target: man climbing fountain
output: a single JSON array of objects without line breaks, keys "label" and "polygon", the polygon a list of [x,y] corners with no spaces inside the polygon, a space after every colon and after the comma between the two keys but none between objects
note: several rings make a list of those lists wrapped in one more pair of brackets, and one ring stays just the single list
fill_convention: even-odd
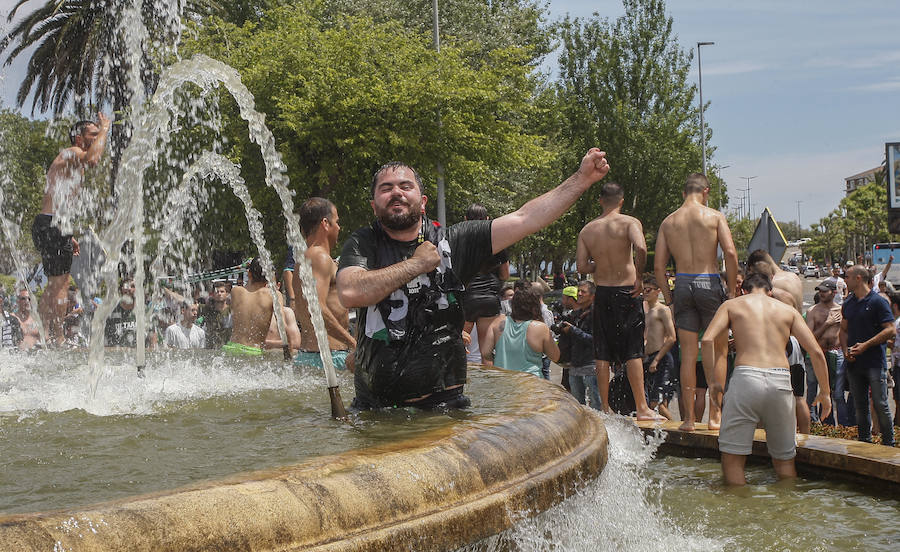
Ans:
[{"label": "man climbing fountain", "polygon": [[432,408],[441,406],[463,408],[471,403],[462,392],[466,377],[466,355],[462,337],[464,317],[457,295],[489,257],[555,221],[592,185],[610,171],[604,152],[592,147],[584,157],[577,172],[556,188],[530,201],[514,212],[492,220],[465,221],[445,229],[432,223],[423,213],[427,200],[421,179],[412,167],[400,162],[387,163],[376,171],[371,186],[371,203],[376,219],[371,225],[354,232],[344,245],[337,274],[337,290],[340,301],[346,308],[358,308],[355,384],[356,394],[354,405],[359,408],[402,406]]},{"label": "man climbing fountain", "polygon": [[35,217],[32,228],[33,243],[40,253],[48,284],[38,303],[38,313],[42,321],[48,345],[61,345],[65,340],[62,324],[66,313],[67,301],[67,292],[73,256],[79,255],[79,244],[71,233],[71,217],[75,214],[74,203],[78,198],[86,167],[93,167],[98,164],[104,151],[110,124],[109,120],[101,111],[98,115],[98,122],[80,121],[74,124],[70,131],[71,146],[60,152],[47,171],[46,186],[40,213]]}]

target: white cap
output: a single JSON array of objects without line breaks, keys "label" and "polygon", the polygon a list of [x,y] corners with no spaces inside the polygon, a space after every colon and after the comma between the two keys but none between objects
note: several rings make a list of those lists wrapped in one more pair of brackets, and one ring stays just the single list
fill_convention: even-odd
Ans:
[{"label": "white cap", "polygon": [[855,264],[851,261],[847,261],[846,264],[847,267],[853,266]]}]

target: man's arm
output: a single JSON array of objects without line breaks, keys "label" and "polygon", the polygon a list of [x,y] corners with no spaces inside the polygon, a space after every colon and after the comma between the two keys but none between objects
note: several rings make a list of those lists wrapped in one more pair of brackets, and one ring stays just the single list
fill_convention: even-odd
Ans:
[{"label": "man's arm", "polygon": [[365,307],[377,304],[396,290],[421,274],[427,273],[437,268],[440,264],[441,259],[435,245],[427,241],[419,245],[415,251],[413,257],[390,266],[375,270],[370,270],[360,267],[346,267],[338,271],[336,281],[339,300],[345,308]]},{"label": "man's arm", "polygon": [[637,297],[641,295],[643,291],[643,273],[645,268],[647,255],[647,248],[645,238],[643,232],[642,225],[638,219],[634,218],[632,223],[629,227],[629,238],[632,244],[634,255],[634,261],[636,273],[632,296]]},{"label": "man's arm", "polygon": [[560,350],[549,328],[545,323],[542,329],[544,333],[543,340],[543,352],[551,361],[556,362],[560,359]]},{"label": "man's arm", "polygon": [[609,166],[605,158],[606,154],[597,148],[592,148],[585,155],[578,170],[564,182],[552,190],[528,202],[516,211],[495,219],[491,226],[492,252],[497,253],[550,224],[558,218],[592,185],[604,177],[609,172]]},{"label": "man's arm", "polygon": [[663,318],[664,340],[655,359],[662,357],[673,347],[676,342],[676,333],[670,308],[660,309],[660,314]]},{"label": "man's arm", "polygon": [[842,319],[840,328],[839,333],[839,340],[842,351],[844,358],[852,361],[856,358],[850,358],[847,345],[848,341],[848,324],[846,319]]},{"label": "man's arm", "polygon": [[725,261],[727,292],[730,298],[735,297],[736,289],[736,280],[738,269],[738,261],[737,254],[732,235],[725,216],[720,214],[717,233],[718,233],[719,246],[721,247]]},{"label": "man's arm", "polygon": [[502,317],[498,322],[490,326],[486,336],[483,349],[480,351],[485,365],[493,365],[495,344],[500,334],[504,329],[506,317]]},{"label": "man's arm", "polygon": [[576,268],[579,273],[584,274],[594,274],[596,269],[595,261],[591,257],[590,252],[583,237],[584,229],[582,229],[577,238],[576,253]]},{"label": "man's arm", "polygon": [[855,358],[865,351],[873,347],[878,346],[893,339],[896,333],[896,329],[893,322],[882,322],[882,330],[877,334],[868,340],[855,344],[848,349],[848,352]]},{"label": "man's arm", "polygon": [[795,336],[800,345],[809,355],[813,365],[814,372],[819,383],[819,392],[812,405],[820,404],[822,408],[819,418],[824,419],[831,411],[832,406],[830,396],[830,388],[827,364],[824,354],[815,337],[799,313],[795,311],[791,329],[791,334]]},{"label": "man's arm", "polygon": [[[344,327],[328,306],[327,300],[330,290],[331,281],[334,276],[335,266],[334,262],[329,255],[317,247],[310,261],[315,279],[318,299],[327,334],[336,338],[352,346],[356,344],[355,338],[350,333],[348,328]],[[293,311],[291,315],[294,318]]]},{"label": "man's arm", "polygon": [[654,260],[654,274],[658,284],[663,293],[667,306],[672,307],[672,292],[669,287],[668,280],[666,276],[666,266],[668,263],[670,255],[666,242],[664,229],[665,225],[665,220],[661,225],[658,232]]},{"label": "man's arm", "polygon": [[294,304],[295,298],[295,292],[293,288],[293,270],[283,270],[282,275],[283,288],[285,293],[286,299],[286,306],[290,307]]},{"label": "man's arm", "polygon": [[715,365],[715,339],[723,332],[727,331],[730,323],[729,312],[730,301],[722,304],[718,309],[712,320],[703,335],[701,342],[702,362],[705,376],[709,385],[710,400],[715,400],[717,404],[721,407],[724,382],[718,380]]},{"label": "man's arm", "polygon": [[509,280],[510,276],[509,261],[505,261],[507,262],[502,263],[498,269],[498,278],[502,281]]},{"label": "man's arm", "polygon": [[79,162],[83,165],[90,167],[96,166],[99,162],[105,147],[107,137],[110,126],[110,121],[102,112],[98,112],[99,129],[99,133],[94,141],[87,150],[79,150],[76,154]]}]

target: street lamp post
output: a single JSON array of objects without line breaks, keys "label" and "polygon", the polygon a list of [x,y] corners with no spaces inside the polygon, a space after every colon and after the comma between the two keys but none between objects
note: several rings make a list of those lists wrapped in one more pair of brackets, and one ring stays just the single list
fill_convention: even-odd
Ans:
[{"label": "street lamp post", "polygon": [[[439,223],[446,228],[446,206],[444,172],[442,163],[438,160],[436,164],[437,180],[437,210]],[[436,51],[440,53],[439,19],[438,0],[433,0],[433,44]],[[440,115],[438,115],[438,127],[442,125]]]},{"label": "street lamp post", "polygon": [[726,165],[718,167],[719,187],[719,192],[717,202],[717,210],[721,210],[721,203],[723,195],[722,189],[722,185],[724,181],[722,177],[722,171],[725,169],[730,167],[730,165]]},{"label": "street lamp post", "polygon": [[797,206],[797,210],[798,218],[797,217],[798,232],[797,239],[799,240],[802,238],[800,210],[800,206],[802,202],[801,200],[797,200],[796,202]]},{"label": "street lamp post", "polygon": [[752,210],[751,206],[752,206],[750,198],[751,198],[751,190],[750,181],[758,176],[743,177],[743,176],[739,178],[747,180],[747,189],[746,187],[747,195],[747,201],[749,218],[752,219]]},{"label": "street lamp post", "polygon": [[697,48],[698,66],[699,88],[700,114],[701,137],[702,159],[702,172],[706,177],[706,161],[707,163],[704,117],[704,108],[702,90],[702,75],[701,52],[701,46],[710,45],[714,45],[714,42],[697,42]]}]

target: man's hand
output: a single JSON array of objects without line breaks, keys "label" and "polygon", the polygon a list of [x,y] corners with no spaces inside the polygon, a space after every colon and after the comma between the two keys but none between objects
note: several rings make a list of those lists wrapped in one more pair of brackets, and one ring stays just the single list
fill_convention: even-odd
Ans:
[{"label": "man's hand", "polygon": [[418,274],[425,274],[434,270],[440,265],[441,259],[440,254],[434,244],[429,241],[425,241],[417,247],[412,258],[419,263]]},{"label": "man's hand", "polygon": [[463,342],[466,346],[470,344],[472,339],[470,334],[467,332],[463,330],[462,333],[462,338]]},{"label": "man's hand", "polygon": [[71,238],[73,250],[73,256],[79,256],[80,254],[80,247],[78,241],[73,237]]},{"label": "man's hand", "polygon": [[648,371],[651,373],[655,373],[657,371],[658,365],[658,359],[655,357],[648,367]]},{"label": "man's hand", "polygon": [[813,402],[812,406],[820,405],[821,409],[819,415],[819,419],[826,419],[832,410],[832,405],[831,398],[828,391],[820,390]]},{"label": "man's hand", "polygon": [[108,131],[110,127],[110,121],[108,117],[102,112],[98,112],[98,118],[99,126],[102,131]]},{"label": "man's hand", "polygon": [[867,349],[866,342],[862,342],[854,345],[848,348],[848,355],[853,360],[861,354]]},{"label": "man's hand", "polygon": [[569,333],[570,329],[572,326],[572,324],[564,321],[560,323],[560,331],[565,334]]},{"label": "man's hand", "polygon": [[642,276],[638,275],[635,280],[633,289],[631,293],[631,297],[638,297],[642,296],[643,292],[643,285]]},{"label": "man's hand", "polygon": [[606,159],[606,153],[597,148],[591,148],[584,157],[578,170],[578,174],[587,181],[592,184],[604,178],[610,169],[609,165]]}]

